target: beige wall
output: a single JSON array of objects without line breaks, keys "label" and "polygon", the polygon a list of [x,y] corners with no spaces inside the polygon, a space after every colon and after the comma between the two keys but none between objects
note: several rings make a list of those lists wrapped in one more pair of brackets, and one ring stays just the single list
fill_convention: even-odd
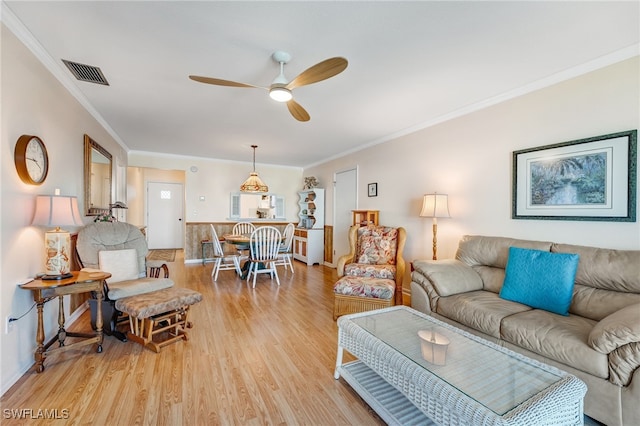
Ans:
[{"label": "beige wall", "polygon": [[[33,303],[32,294],[16,287],[18,281],[44,270],[44,228],[29,226],[33,213],[35,196],[39,194],[53,194],[56,188],[61,189],[61,195],[77,195],[80,208],[84,207],[83,167],[84,133],[88,134],[113,155],[114,167],[127,164],[127,153],[2,23],[1,36],[1,81],[0,172],[2,189],[0,219],[1,226],[0,273],[0,317],[2,324],[0,331],[0,384],[2,393],[32,365],[35,346],[36,317],[35,310],[16,322],[12,333],[4,335],[4,323],[7,315],[17,316],[26,313]],[[50,165],[47,180],[40,186],[26,185],[19,179],[14,165],[13,152],[17,139],[23,134],[39,135],[47,147]],[[57,329],[57,303],[51,302],[45,305],[45,320],[48,337]],[[115,182],[119,194],[124,186],[123,182]]]},{"label": "beige wall", "polygon": [[[228,220],[230,213],[230,193],[239,191],[239,187],[249,175],[252,169],[252,164],[248,163],[208,159],[134,152],[129,155],[129,162],[131,166],[169,170],[179,170],[185,172],[186,222],[220,222]],[[287,221],[297,221],[297,191],[303,190],[304,182],[301,168],[264,165],[257,163],[256,170],[261,178],[268,186],[271,193],[285,196],[285,212]],[[191,171],[192,166],[196,167],[198,171]],[[320,183],[330,183],[331,179]],[[204,197],[204,201],[200,201],[200,197]]]},{"label": "beige wall", "polygon": [[[640,223],[592,222],[511,219],[511,193],[512,151],[639,128],[640,115],[639,59],[632,59],[429,128],[424,129],[305,170],[304,175],[315,175],[323,181],[331,181],[335,172],[358,167],[358,208],[380,210],[380,224],[406,227],[407,233],[406,261],[431,257],[431,220],[418,217],[424,192],[449,193],[451,219],[439,219],[438,234],[438,258],[453,258],[459,238],[465,234],[495,235],[624,249],[640,249]],[[327,186],[327,223],[333,224],[333,189]],[[378,197],[367,197],[368,182],[378,182]],[[347,237],[334,234],[334,239]]]}]

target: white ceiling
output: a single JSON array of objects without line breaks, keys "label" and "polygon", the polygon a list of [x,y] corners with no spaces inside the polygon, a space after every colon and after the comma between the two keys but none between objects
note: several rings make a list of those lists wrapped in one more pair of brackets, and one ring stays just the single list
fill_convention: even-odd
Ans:
[{"label": "white ceiling", "polygon": [[[1,19],[28,44],[51,70],[62,79],[129,150],[244,161],[252,161],[251,144],[257,144],[256,162],[303,167],[312,165],[520,94],[639,54],[639,1],[611,2],[572,1],[562,2],[335,1],[240,2],[223,1],[5,1]],[[190,74],[214,77],[267,87],[280,71],[269,55],[276,50],[285,50],[293,56],[284,71],[289,79],[322,60],[339,55],[349,60],[346,71],[328,80],[293,90],[295,99],[311,114],[310,122],[295,121],[285,106],[270,99],[266,91],[252,88],[236,88],[207,85],[187,79]],[[111,86],[76,81],[62,63],[61,58],[100,67]]]}]

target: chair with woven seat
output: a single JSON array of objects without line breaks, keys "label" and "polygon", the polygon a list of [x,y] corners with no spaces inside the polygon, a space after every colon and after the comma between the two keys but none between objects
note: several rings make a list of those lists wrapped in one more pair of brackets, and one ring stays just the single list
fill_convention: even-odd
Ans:
[{"label": "chair with woven seat", "polygon": [[255,288],[257,274],[264,273],[270,273],[272,280],[275,276],[278,285],[280,285],[278,274],[275,264],[278,259],[279,250],[282,240],[282,236],[280,232],[277,228],[270,226],[263,226],[258,228],[251,234],[249,246],[250,247],[249,266],[247,277],[247,282],[253,273],[253,288]]},{"label": "chair with woven seat", "polygon": [[219,271],[224,270],[235,270],[241,276],[239,257],[236,253],[231,254],[224,252],[216,231],[214,226],[212,223],[211,226],[212,240],[214,265],[211,274],[214,281],[217,281]]},{"label": "chair with woven seat", "polygon": [[361,312],[402,304],[402,284],[405,272],[405,262],[403,258],[403,251],[406,238],[406,231],[401,227],[397,228],[371,225],[363,227],[355,225],[350,228],[349,233],[350,252],[338,259],[337,268],[339,279],[334,286],[334,319],[346,314]]},{"label": "chair with woven seat", "polygon": [[287,266],[289,267],[292,273],[294,273],[294,270],[292,260],[292,249],[294,233],[295,229],[295,224],[289,223],[285,228],[283,232],[283,241],[280,246],[279,251],[278,259],[276,262],[276,266],[284,266],[286,271]]}]

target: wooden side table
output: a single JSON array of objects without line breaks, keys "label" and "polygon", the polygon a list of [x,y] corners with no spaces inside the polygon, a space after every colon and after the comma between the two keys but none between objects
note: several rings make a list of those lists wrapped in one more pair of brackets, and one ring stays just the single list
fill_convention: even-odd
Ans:
[{"label": "wooden side table", "polygon": [[[32,291],[37,307],[37,313],[38,317],[36,339],[37,347],[34,355],[38,374],[44,370],[44,360],[50,354],[63,351],[80,346],[97,343],[97,352],[102,353],[103,332],[102,312],[103,282],[112,275],[104,272],[75,272],[71,278],[59,280],[42,280],[38,279],[20,286],[23,289]],[[85,333],[67,332],[64,327],[65,323],[63,296],[83,293],[95,292],[97,301],[96,329],[94,333]],[[57,335],[45,344],[45,335],[43,321],[43,308],[45,303],[57,297],[59,301],[59,308],[58,319],[59,329]],[[66,336],[83,338],[84,339],[65,346]],[[57,340],[59,344],[58,347],[50,348]]]}]

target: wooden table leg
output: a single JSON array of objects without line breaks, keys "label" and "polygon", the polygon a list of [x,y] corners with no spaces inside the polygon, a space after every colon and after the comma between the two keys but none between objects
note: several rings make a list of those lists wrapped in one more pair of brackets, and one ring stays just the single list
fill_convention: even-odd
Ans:
[{"label": "wooden table leg", "polygon": [[58,335],[59,346],[61,347],[65,345],[66,331],[64,327],[65,323],[64,305],[63,300],[63,296],[58,296],[59,302],[58,322],[59,326]]},{"label": "wooden table leg", "polygon": [[103,291],[104,285],[102,285],[100,290],[96,291],[97,305],[96,331],[96,333],[98,340],[97,350],[96,348],[97,353],[101,353],[103,348],[102,349],[103,337],[103,318],[102,313]]},{"label": "wooden table leg", "polygon": [[36,338],[37,348],[34,354],[35,361],[37,366],[36,370],[40,374],[44,369],[44,360],[45,356],[44,339],[45,338],[43,322],[43,312],[44,300],[40,298],[36,299],[37,309],[37,331]]}]

